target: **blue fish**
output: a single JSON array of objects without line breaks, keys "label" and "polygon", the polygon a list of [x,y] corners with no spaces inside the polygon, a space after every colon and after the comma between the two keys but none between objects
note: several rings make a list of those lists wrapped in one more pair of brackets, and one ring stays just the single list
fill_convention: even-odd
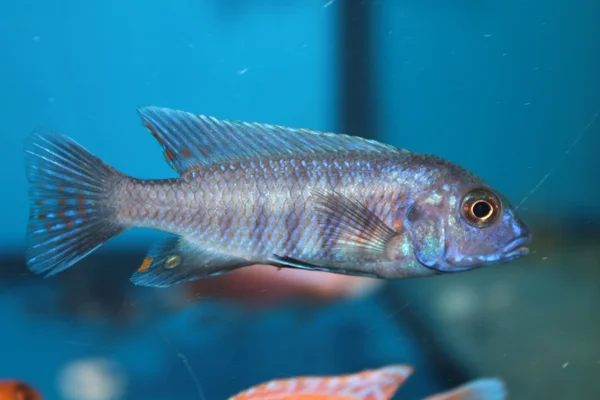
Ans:
[{"label": "blue fish", "polygon": [[236,122],[170,109],[151,106],[138,109],[142,122],[162,146],[164,156],[179,176],[172,179],[141,180],[126,175],[101,161],[71,139],[58,134],[35,132],[27,139],[25,155],[31,205],[27,237],[27,263],[32,272],[52,275],[67,269],[108,240],[130,228],[145,227],[173,234],[153,245],[131,280],[137,285],[161,287],[222,274],[254,263],[387,279],[431,275],[469,270],[477,267],[514,260],[527,254],[531,234],[507,199],[479,177],[460,166],[432,155],[421,154],[359,137],[258,123]]}]

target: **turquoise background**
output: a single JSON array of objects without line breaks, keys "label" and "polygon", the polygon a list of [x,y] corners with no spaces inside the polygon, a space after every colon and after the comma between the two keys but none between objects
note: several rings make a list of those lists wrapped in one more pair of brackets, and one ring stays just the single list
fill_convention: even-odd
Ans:
[{"label": "turquoise background", "polygon": [[[583,398],[571,394],[594,390],[597,361],[598,258],[600,121],[594,119],[600,110],[600,3],[596,0],[557,1],[415,0],[362,1],[372,9],[369,56],[375,101],[365,100],[366,111],[377,124],[370,129],[346,133],[369,136],[412,150],[439,155],[463,165],[488,180],[517,204],[549,173],[553,172],[520,210],[537,238],[560,233],[547,242],[536,240],[536,253],[523,262],[449,278],[394,282],[382,292],[366,298],[326,305],[299,303],[280,305],[257,313],[213,299],[191,299],[186,309],[152,311],[152,303],[162,303],[162,291],[134,289],[127,279],[157,233],[135,229],[117,237],[71,271],[47,281],[27,274],[22,255],[28,211],[23,156],[24,137],[36,128],[49,128],[68,135],[117,169],[140,178],[174,177],[156,142],[139,121],[136,106],[157,105],[225,118],[341,132],[344,125],[342,71],[348,67],[340,39],[342,8],[346,0],[286,0],[58,1],[23,0],[3,2],[0,12],[0,173],[2,186],[0,236],[0,378],[19,377],[38,387],[48,399],[58,399],[57,372],[74,359],[105,357],[120,363],[128,375],[127,399],[198,399],[194,382],[177,353],[187,356],[209,400],[223,398],[251,385],[284,375],[339,374],[398,362],[416,365],[416,372],[398,398],[415,399],[482,375],[496,374],[508,380],[516,398],[538,387],[563,398]],[[132,304],[150,316],[142,323],[119,320]],[[473,303],[484,304],[467,318],[459,313]],[[444,310],[453,305],[460,316],[453,320]],[[442,365],[440,351],[453,355],[449,364]],[[488,310],[483,306],[498,299],[501,308]],[[544,223],[560,227],[553,232]]]},{"label": "turquoise background", "polygon": [[[225,118],[256,121],[335,130],[337,125],[336,88],[336,11],[316,2],[253,2],[251,7],[229,1],[174,1],[156,2],[134,1],[122,2],[113,0],[102,2],[8,2],[0,16],[0,46],[3,61],[0,65],[0,108],[4,122],[2,132],[4,143],[0,150],[0,166],[3,170],[3,184],[11,188],[11,195],[0,198],[0,207],[12,210],[5,218],[0,235],[0,254],[22,247],[28,211],[23,159],[23,142],[27,134],[39,127],[49,128],[70,136],[103,160],[124,172],[142,178],[158,178],[175,176],[164,160],[158,144],[142,125],[135,109],[140,105],[158,105]],[[137,231],[116,239],[116,245],[127,245],[137,239],[145,241],[147,233]]]}]

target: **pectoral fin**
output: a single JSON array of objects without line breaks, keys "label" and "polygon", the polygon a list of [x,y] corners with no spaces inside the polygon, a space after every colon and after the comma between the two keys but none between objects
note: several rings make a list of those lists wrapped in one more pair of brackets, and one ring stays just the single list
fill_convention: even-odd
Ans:
[{"label": "pectoral fin", "polygon": [[333,191],[315,190],[313,192],[323,237],[323,246],[328,249],[332,249],[364,260],[369,259],[375,261],[392,261],[394,256],[394,247],[399,237],[398,233],[384,222],[363,204],[344,195]]}]

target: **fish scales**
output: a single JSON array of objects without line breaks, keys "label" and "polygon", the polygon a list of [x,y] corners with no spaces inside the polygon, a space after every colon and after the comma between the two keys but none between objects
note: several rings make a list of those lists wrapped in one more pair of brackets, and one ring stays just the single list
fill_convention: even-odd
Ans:
[{"label": "fish scales", "polygon": [[396,278],[458,272],[517,259],[527,254],[531,234],[508,200],[484,180],[459,165],[432,155],[421,154],[359,137],[265,124],[230,121],[171,109],[151,106],[138,109],[144,125],[161,145],[165,159],[178,174],[178,178],[142,180],[120,173],[65,136],[35,131],[26,142],[25,156],[30,198],[30,216],[27,231],[27,263],[32,272],[52,275],[65,270],[107,241],[128,229],[142,227],[160,230],[172,235],[153,244],[131,280],[138,285],[160,287],[221,274],[254,264],[384,278]]},{"label": "fish scales", "polygon": [[124,176],[119,193],[120,222],[131,226],[148,227],[186,236],[198,243],[211,246],[242,257],[259,256],[259,260],[266,260],[273,252],[311,259],[322,258],[324,247],[315,210],[311,203],[311,189],[318,188],[335,190],[352,199],[365,201],[371,210],[389,222],[393,218],[389,204],[401,204],[401,199],[410,196],[410,185],[398,188],[401,174],[411,172],[400,167],[397,159],[376,154],[366,159],[349,152],[342,157],[290,158],[271,159],[215,165],[196,169],[189,178],[158,181],[133,180]]}]

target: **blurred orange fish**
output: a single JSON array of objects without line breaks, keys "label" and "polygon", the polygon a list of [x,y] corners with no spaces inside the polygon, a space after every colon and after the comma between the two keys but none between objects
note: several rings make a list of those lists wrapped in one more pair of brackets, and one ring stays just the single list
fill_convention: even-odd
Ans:
[{"label": "blurred orange fish", "polygon": [[237,300],[243,304],[271,304],[294,298],[310,299],[315,301],[326,302],[342,299],[362,297],[373,293],[382,286],[383,281],[377,279],[327,273],[328,272],[287,269],[278,270],[270,266],[262,265],[254,265],[233,271],[231,273],[218,276],[210,280],[201,280],[193,281],[184,287],[186,294],[189,298],[204,297],[222,297],[232,300]]},{"label": "blurred orange fish", "polygon": [[[412,373],[413,367],[406,365],[394,365],[349,375],[325,377],[300,377],[288,379],[275,380],[253,387],[230,398],[229,400],[368,400],[388,400],[392,398],[399,388]],[[485,378],[472,381],[464,385],[449,391],[428,397],[424,400],[499,400],[508,399],[503,382],[496,378]]]},{"label": "blurred orange fish", "polygon": [[42,400],[41,395],[37,391],[27,384],[23,382],[16,380],[0,380],[0,400]]}]

